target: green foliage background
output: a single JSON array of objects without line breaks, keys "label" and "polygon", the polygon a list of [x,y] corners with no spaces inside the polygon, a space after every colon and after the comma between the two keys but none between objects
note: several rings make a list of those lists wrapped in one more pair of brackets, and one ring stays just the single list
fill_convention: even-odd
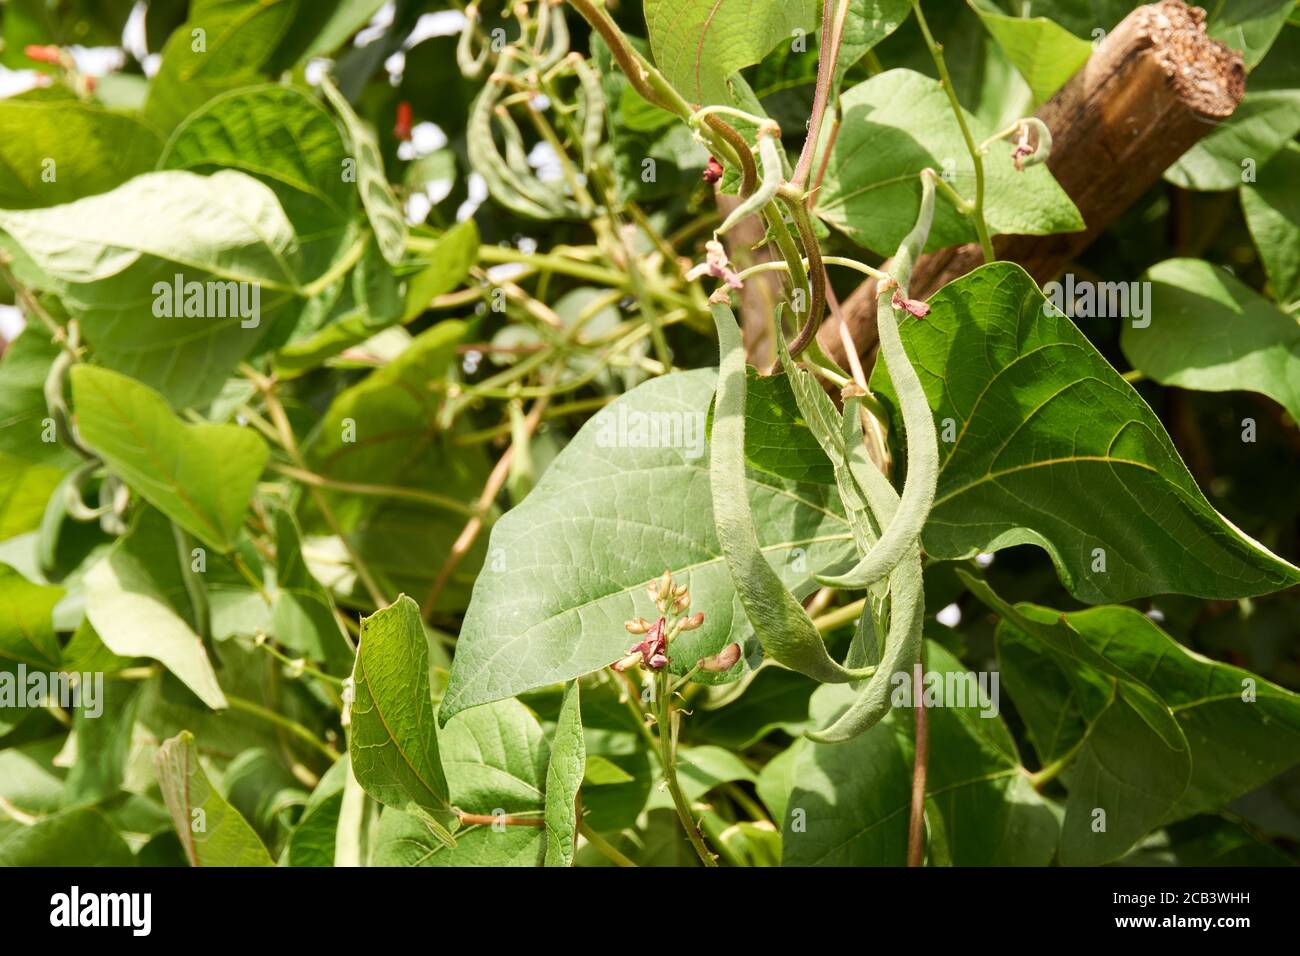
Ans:
[{"label": "green foliage background", "polygon": [[[758,619],[750,596],[788,591],[806,603],[833,658],[868,664],[895,582],[819,593],[815,576],[844,572],[878,533],[851,494],[854,444],[805,412],[822,392],[751,357],[743,409],[744,453],[726,493],[743,503],[772,572],[740,580],[716,515],[712,432],[690,447],[606,441],[606,423],[651,414],[704,424],[720,391],[710,278],[687,277],[721,218],[701,135],[637,91],[574,4],[526,3],[522,19],[492,0],[467,22],[460,2],[355,0],[5,0],[0,13],[0,294],[8,305],[0,370],[0,688],[33,673],[103,676],[98,702],[0,697],[0,863],[7,865],[699,865],[679,808],[723,866],[904,864],[917,730],[906,707],[842,744],[806,738],[852,709],[860,684],[822,684],[771,659],[785,633]],[[948,285],[899,330],[940,435],[935,501],[924,527],[924,667],[937,675],[999,674],[998,714],[973,701],[929,710],[925,861],[930,865],[1295,864],[1300,854],[1300,153],[1300,17],[1293,0],[1207,4],[1208,31],[1244,55],[1246,99],[1067,270],[1082,282],[1148,282],[1150,324],[1062,315],[1017,265],[993,262]],[[823,253],[879,266],[914,228],[927,166],[972,196],[976,172],[909,0],[850,0],[831,109],[840,121],[812,205]],[[751,144],[757,127],[734,110],[779,122],[791,165],[799,154],[817,79],[820,3],[609,2],[616,24],[692,107],[722,105]],[[982,142],[1048,100],[1135,3],[925,1],[967,124]],[[1018,171],[999,140],[984,157],[989,232],[1043,235],[1083,229],[1084,219],[1044,165]],[[635,642],[624,622],[659,615],[644,587],[669,568],[704,623],[675,637],[658,688],[679,696],[639,703],[641,671],[609,669]],[[257,318],[158,305],[175,281],[257,289]],[[865,372],[902,491],[907,468],[898,388],[883,362]],[[978,240],[975,220],[941,195],[927,249]],[[712,673],[695,666],[735,642],[741,659]],[[106,73],[85,49],[128,47]],[[766,329],[782,288],[745,327]],[[861,276],[831,271],[841,301]],[[657,731],[678,720],[668,751]]]}]

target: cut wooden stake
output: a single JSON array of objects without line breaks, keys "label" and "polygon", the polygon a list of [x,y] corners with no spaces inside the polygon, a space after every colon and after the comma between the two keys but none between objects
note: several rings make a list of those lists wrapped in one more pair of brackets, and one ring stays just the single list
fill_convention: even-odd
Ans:
[{"label": "cut wooden stake", "polygon": [[[1234,111],[1245,91],[1245,69],[1240,55],[1205,34],[1205,11],[1176,0],[1164,0],[1135,9],[1102,42],[1082,69],[1036,114],[1051,130],[1054,145],[1047,166],[1081,212],[1087,231],[1049,236],[1000,236],[993,241],[998,258],[1021,264],[1041,285],[1059,274],[1073,259],[1140,198],[1182,154]],[[911,295],[922,299],[982,264],[978,244],[966,244],[921,256],[912,272]],[[841,315],[863,355],[876,346],[875,280],[866,281],[844,302]],[[824,349],[842,365],[847,361],[836,318],[828,318],[818,335]]]}]

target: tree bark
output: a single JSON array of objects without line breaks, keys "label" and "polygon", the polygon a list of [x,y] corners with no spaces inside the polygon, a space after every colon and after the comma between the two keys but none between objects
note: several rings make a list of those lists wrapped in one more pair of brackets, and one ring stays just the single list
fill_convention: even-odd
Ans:
[{"label": "tree bark", "polygon": [[[1136,202],[1184,152],[1235,110],[1245,90],[1245,69],[1240,55],[1205,34],[1205,11],[1176,0],[1164,0],[1135,9],[1101,43],[1085,65],[1037,114],[1054,138],[1048,168],[1079,209],[1087,228],[1083,232],[1043,236],[1005,235],[993,241],[998,258],[1021,264],[1041,285],[1057,275],[1124,211]],[[869,355],[876,343],[874,279],[862,284],[844,303],[838,317],[828,317],[818,335],[823,348],[843,365],[847,359],[838,322],[845,322],[862,357]],[[910,295],[922,299],[982,264],[981,248],[973,243],[921,255],[912,274]]]}]

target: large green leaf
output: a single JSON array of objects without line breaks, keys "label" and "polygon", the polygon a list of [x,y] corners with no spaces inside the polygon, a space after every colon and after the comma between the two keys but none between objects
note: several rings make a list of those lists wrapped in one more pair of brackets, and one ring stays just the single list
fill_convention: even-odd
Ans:
[{"label": "large green leaf", "polygon": [[655,61],[664,74],[688,101],[699,104],[730,103],[732,98],[727,78],[743,67],[754,64],[781,42],[791,42],[797,32],[812,33],[819,21],[820,5],[814,0],[644,0],[644,12]]},{"label": "large green leaf", "polygon": [[[896,69],[878,75],[846,92],[842,97],[843,125],[830,155],[825,181],[818,198],[818,214],[858,243],[884,256],[892,253],[914,225],[920,205],[920,171],[927,167],[949,176],[949,182],[963,197],[974,197],[974,168],[947,97],[937,81],[909,70]],[[1016,171],[1008,148],[993,147],[983,158],[986,176],[985,216],[991,232],[1039,235],[1082,230],[1085,226],[1077,209],[1043,165]],[[973,224],[945,199],[939,199],[927,247],[933,249],[977,240]],[[966,116],[977,143],[995,132],[974,116]]]},{"label": "large green leaf", "polygon": [[841,41],[841,45],[834,82],[837,89],[848,71],[865,56],[868,51],[891,34],[907,19],[911,9],[910,0],[850,0]]},{"label": "large green leaf", "polygon": [[279,864],[295,867],[333,866],[335,861],[336,832],[338,828],[345,784],[349,771],[348,759],[345,754],[322,777],[303,808],[302,814],[289,837]]},{"label": "large green leaf", "polygon": [[212,784],[200,763],[199,752],[192,733],[184,732],[162,744],[155,758],[160,788],[187,857],[192,866],[225,867],[272,866],[273,862],[267,850],[251,826]]},{"label": "large green leaf", "polygon": [[[207,177],[177,170],[139,175],[113,191],[49,209],[0,212],[0,244],[15,247],[17,274],[31,285],[55,292],[79,323],[97,361],[159,389],[176,406],[199,404],[216,396],[234,365],[255,348],[276,318],[297,300],[299,249],[293,229],[271,188],[242,173],[228,169]],[[205,303],[196,311],[218,315],[186,315],[183,302],[172,302],[178,275],[184,283],[203,283]],[[230,306],[230,288],[243,298],[249,318]],[[206,299],[227,307],[208,310]]]},{"label": "large green leaf", "polygon": [[1242,185],[1241,198],[1246,220],[1267,275],[1274,299],[1282,305],[1290,305],[1300,298],[1300,191],[1295,190],[1295,183],[1300,180],[1300,145],[1291,142],[1260,170],[1256,183]]},{"label": "large green leaf", "polygon": [[9,566],[0,563],[0,666],[9,669],[20,662],[36,669],[58,669],[62,655],[53,625],[53,610],[66,593],[62,588],[33,583]]},{"label": "large green leaf", "polygon": [[102,811],[92,808],[80,808],[63,811],[40,819],[29,825],[14,823],[0,819],[0,867],[79,867],[88,866],[129,867],[136,864],[129,847]]},{"label": "large green leaf", "polygon": [[179,560],[177,542],[166,519],[148,508],[137,518],[134,528],[114,545],[111,551],[92,566],[85,578],[87,616],[107,648],[122,657],[148,657],[158,660],[211,708],[221,709],[228,705],[195,624]]},{"label": "large green leaf", "polygon": [[[526,500],[496,523],[461,633],[442,714],[445,718],[463,709],[598,670],[621,658],[632,642],[623,626],[629,618],[656,616],[644,584],[667,568],[691,588],[692,608],[705,614],[702,628],[681,634],[670,648],[674,672],[681,673],[733,641],[748,642],[751,634],[713,530],[707,458],[703,453],[704,420],[717,377],[711,369],[654,379],[625,395],[587,423],[549,467]],[[852,536],[831,491],[825,486],[796,484],[751,472],[747,482],[764,552],[788,587],[807,594],[813,569],[842,563],[853,554]],[[683,440],[665,442],[680,447],[649,447],[650,421]]]},{"label": "large green leaf", "polygon": [[[1300,581],[1300,572],[1233,527],[1210,506],[1183,464],[1156,415],[1065,316],[1051,308],[1030,277],[1016,265],[995,262],[951,283],[931,299],[927,319],[906,319],[901,334],[926,389],[942,438],[948,418],[956,440],[940,442],[942,465],[935,504],[922,539],[931,558],[958,559],[1027,542],[1046,549],[1066,587],[1080,600],[1097,603],[1166,592],[1228,599],[1273,591]],[[877,365],[872,387],[893,401],[886,371]]]},{"label": "large green leaf", "polygon": [[[442,758],[454,804],[468,812],[486,816],[499,815],[541,816],[550,754],[540,726],[528,708],[516,700],[504,700],[465,712],[449,720],[441,732]],[[375,865],[420,866],[541,866],[545,855],[545,829],[534,826],[468,825],[457,832],[454,849],[435,838],[419,818],[389,808],[381,818]]]},{"label": "large green leaf", "polygon": [[1047,17],[1009,16],[991,0],[968,0],[982,22],[1028,83],[1036,101],[1040,103],[1050,98],[1091,56],[1092,46]]},{"label": "large green leaf", "polygon": [[1235,189],[1249,180],[1249,175],[1269,162],[1300,130],[1300,89],[1265,89],[1247,92],[1232,115],[1214,128],[1165,172],[1165,179],[1181,188],[1198,191],[1219,191]]},{"label": "large green leaf", "polygon": [[51,206],[111,190],[136,175],[151,170],[162,146],[159,136],[152,128],[131,115],[108,110],[70,96],[17,96],[0,101],[0,163],[9,173],[0,180],[0,208],[14,209]]},{"label": "large green leaf", "polygon": [[80,364],[70,374],[79,434],[132,489],[202,541],[225,554],[235,545],[253,492],[270,454],[264,440],[251,429],[225,424],[186,424],[179,421],[160,394],[119,373]]},{"label": "large green leaf", "polygon": [[222,92],[257,81],[260,71],[275,52],[291,23],[299,5],[299,0],[197,0],[191,6],[188,20],[173,33],[163,49],[162,62],[150,85],[145,111],[146,118],[160,129],[170,132],[189,114]]},{"label": "large green leaf", "polygon": [[335,121],[314,99],[292,87],[264,85],[236,90],[215,98],[186,119],[173,133],[159,162],[159,168],[210,172],[223,167],[239,169],[264,181],[276,194],[298,236],[303,237],[304,278],[311,279],[325,270],[345,239],[357,205],[357,192],[344,177],[348,153]]},{"label": "large green leaf", "polygon": [[1120,338],[1125,355],[1134,366],[1162,384],[1209,391],[1245,390],[1263,393],[1283,405],[1294,418],[1300,420],[1300,324],[1225,271],[1199,259],[1171,259],[1151,267],[1144,277],[1151,282],[1151,324],[1145,328],[1125,327]]},{"label": "large green leaf", "polygon": [[[906,860],[913,754],[913,717],[909,709],[897,709],[869,731],[842,744],[801,744],[788,771],[795,782],[782,815],[784,865],[903,865]],[[931,832],[942,832],[954,865],[1047,865],[1055,852],[1058,828],[1054,810],[1032,789],[1010,733],[998,715],[982,716],[979,702],[943,701],[947,705],[928,709],[930,752],[926,810]],[[855,699],[851,687],[827,685],[813,695],[813,717],[820,727],[833,722]],[[932,641],[925,649],[926,670],[950,686],[947,675],[966,673],[962,664]],[[910,687],[911,675],[903,672],[900,679]]]},{"label": "large green leaf", "polygon": [[349,752],[355,778],[370,795],[384,805],[413,812],[421,811],[430,824],[445,828],[454,820],[449,801],[448,786],[439,755],[439,740],[429,682],[427,645],[418,605],[404,594],[392,605],[362,619],[360,641],[353,674],[355,698],[351,705]]},{"label": "large green leaf", "polygon": [[551,745],[546,777],[544,810],[546,837],[545,865],[549,866],[572,867],[578,826],[577,795],[583,780],[586,758],[578,681],[574,680],[567,687]]},{"label": "large green leaf", "polygon": [[[1176,718],[1191,752],[1191,776],[1187,787],[1165,811],[1176,818],[1216,810],[1300,762],[1300,696],[1242,669],[1208,659],[1182,646],[1145,615],[1129,607],[1107,606],[1067,613],[1027,604],[1016,605],[1015,619],[1004,617],[998,632],[999,653],[1009,687],[1043,761],[1057,759],[1077,742],[1066,737],[1053,746],[1059,727],[1086,727],[1094,718],[1086,694],[1057,694],[1053,709],[1020,706],[1023,691],[1032,694],[1045,687],[1079,686],[1079,664],[1054,653],[1043,655],[1043,631],[1053,631],[1088,648],[1111,668],[1155,694]],[[1095,672],[1095,668],[1084,665],[1084,672]]]},{"label": "large green leaf", "polygon": [[78,459],[63,443],[55,441],[44,389],[53,361],[62,349],[52,341],[47,329],[38,325],[28,325],[17,338],[7,345],[0,366],[0,454],[10,455],[21,461],[57,468],[66,468]]}]

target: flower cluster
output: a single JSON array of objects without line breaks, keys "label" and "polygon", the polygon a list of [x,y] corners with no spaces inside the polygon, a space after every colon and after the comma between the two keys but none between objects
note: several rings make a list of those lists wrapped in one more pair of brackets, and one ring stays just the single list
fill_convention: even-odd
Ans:
[{"label": "flower cluster", "polygon": [[630,634],[645,635],[644,639],[630,648],[627,655],[612,665],[615,670],[621,672],[629,668],[642,664],[652,671],[659,671],[668,666],[671,660],[667,654],[668,644],[681,632],[699,628],[705,620],[702,612],[686,616],[692,601],[687,585],[675,585],[670,570],[665,570],[662,576],[651,581],[646,588],[647,593],[660,612],[658,619],[653,623],[641,617],[627,621],[624,626]]}]

